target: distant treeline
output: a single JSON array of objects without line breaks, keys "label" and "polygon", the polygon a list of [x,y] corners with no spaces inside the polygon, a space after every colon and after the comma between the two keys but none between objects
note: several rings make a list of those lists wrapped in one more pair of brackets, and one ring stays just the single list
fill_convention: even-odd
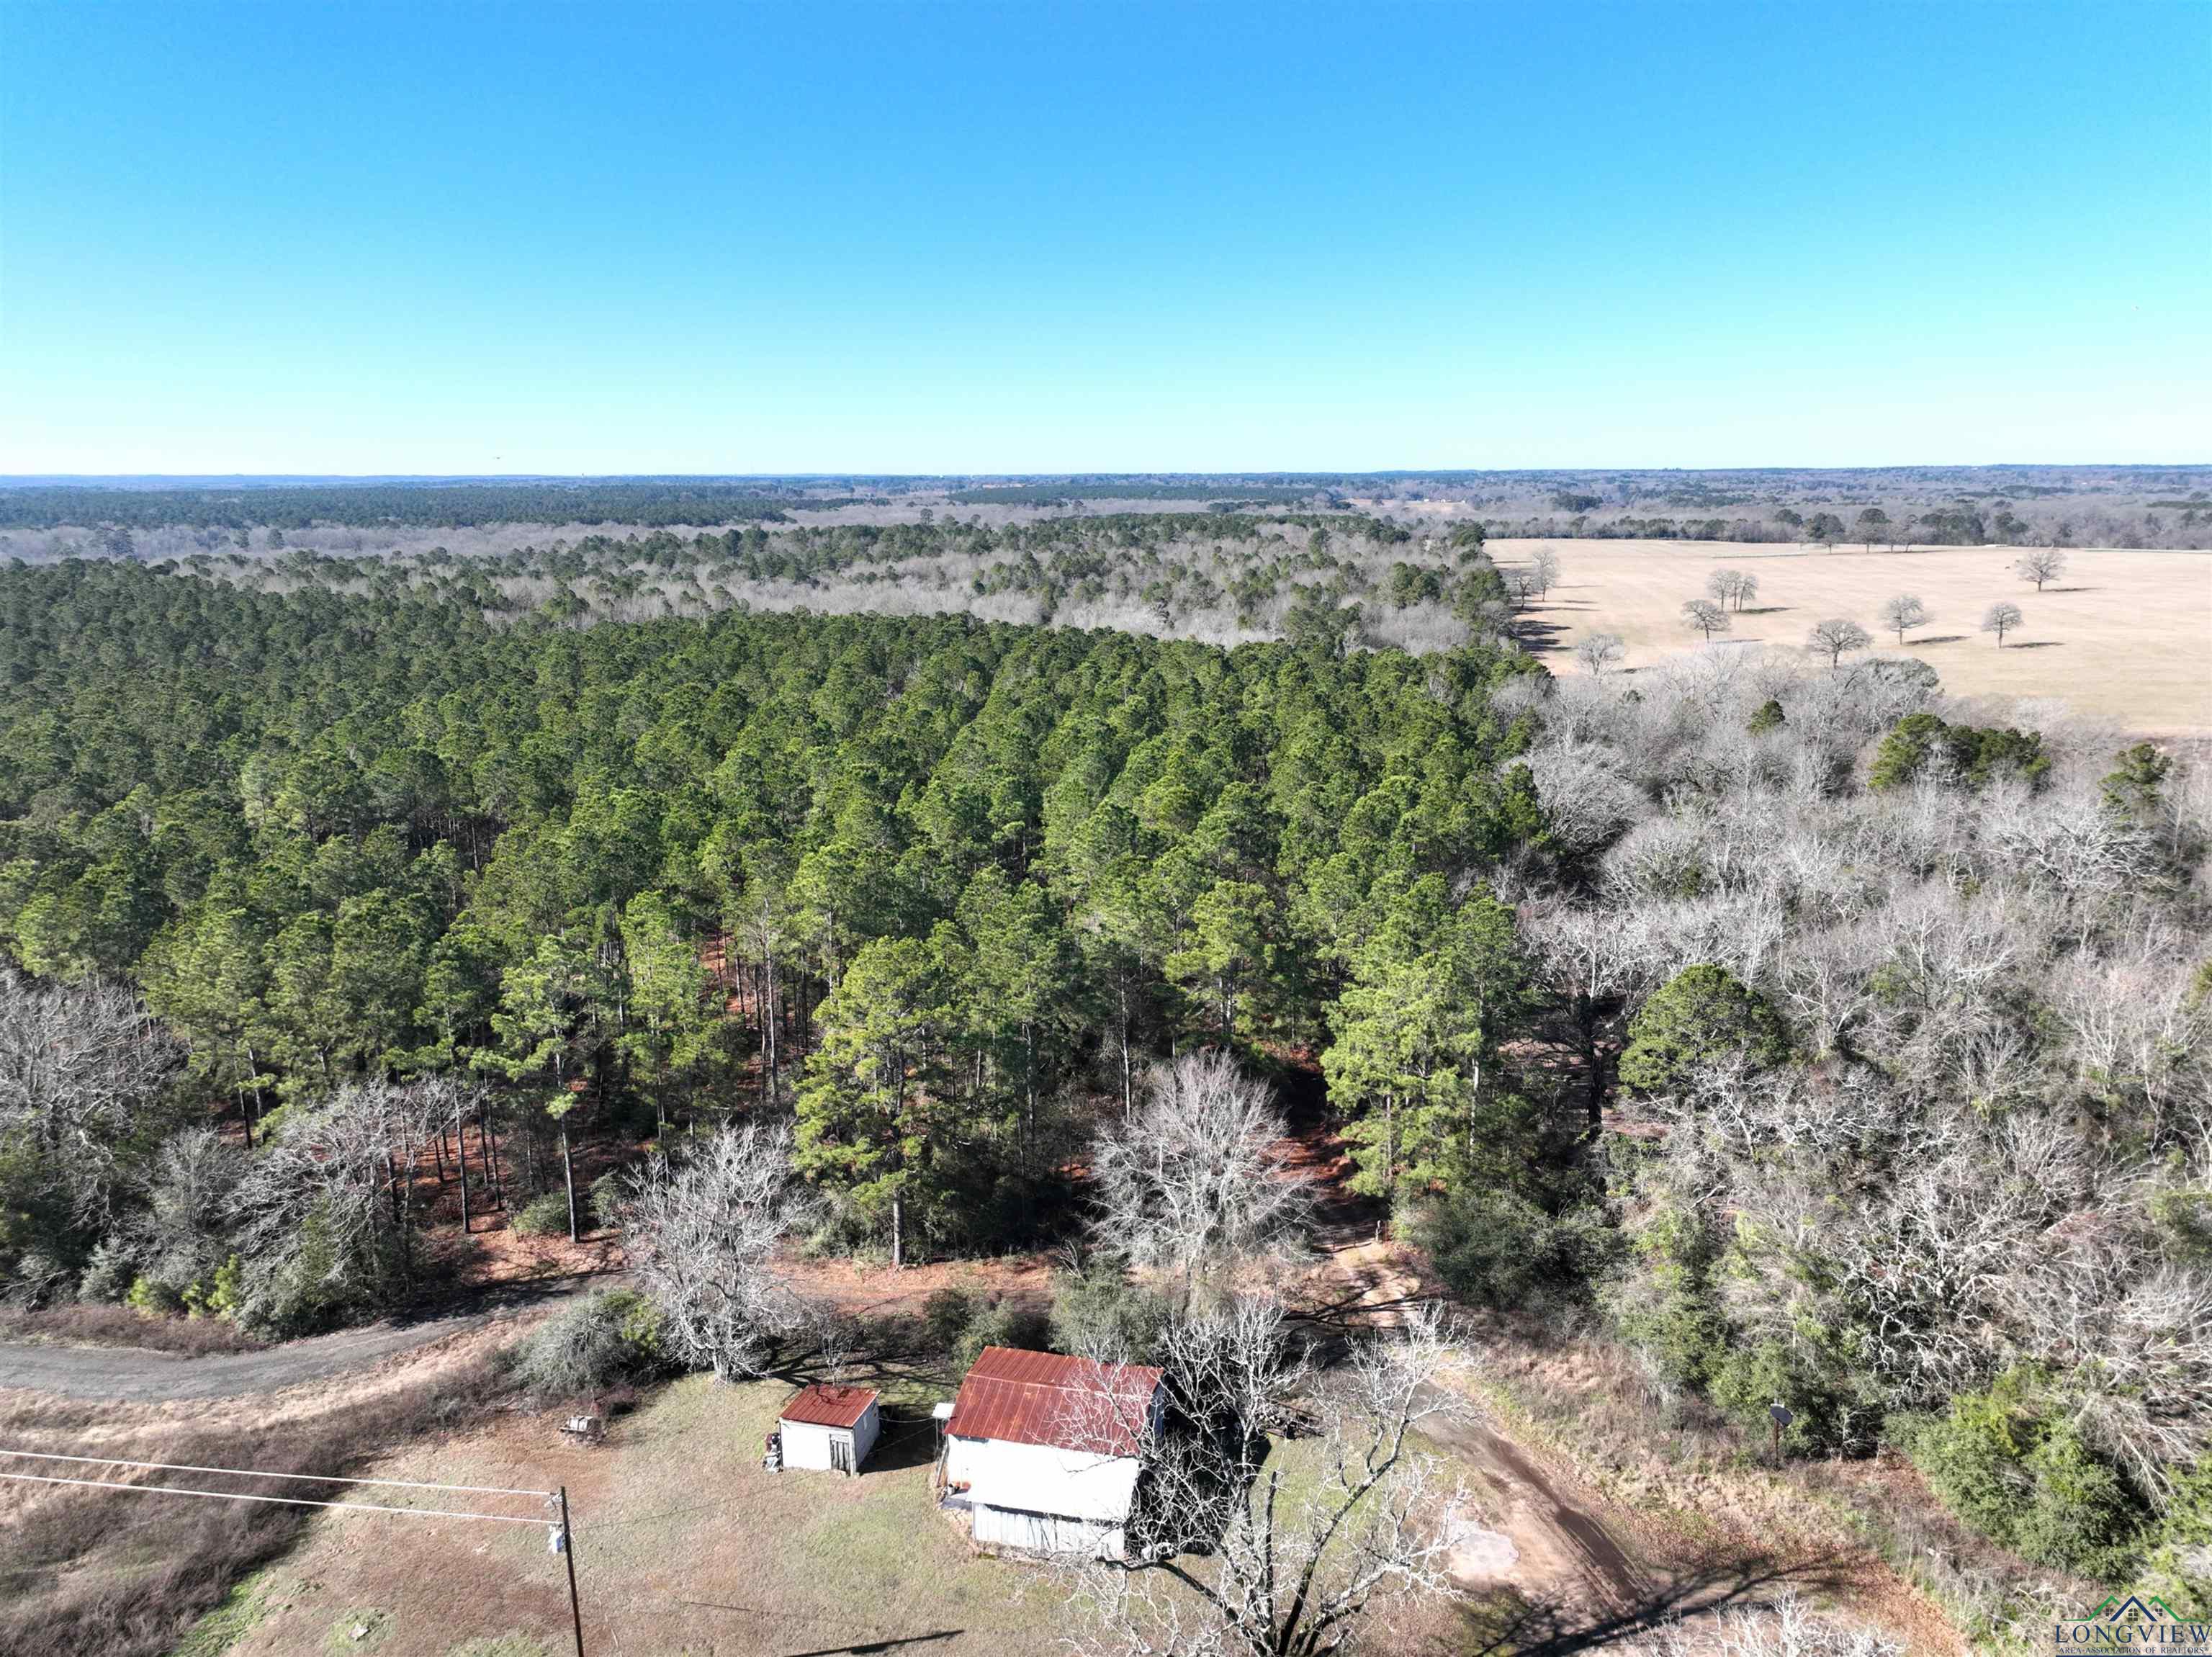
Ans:
[{"label": "distant treeline", "polygon": [[1297,485],[1251,485],[1218,478],[1192,483],[1161,483],[1115,479],[1088,479],[1054,483],[976,487],[951,492],[949,501],[958,505],[1048,506],[1066,502],[1127,500],[1193,501],[1230,503],[1296,504],[1313,502],[1316,496],[1334,493],[1328,486],[1316,484]]},{"label": "distant treeline", "polygon": [[[781,521],[784,509],[800,503],[796,496],[756,483],[668,482],[520,483],[517,484],[368,484],[145,490],[79,486],[40,486],[0,490],[0,528],[42,529],[74,526],[149,529],[162,527],[306,529],[318,524],[459,527],[514,523],[617,523],[653,527],[744,520]],[[809,499],[808,506],[829,508],[847,502]]]}]

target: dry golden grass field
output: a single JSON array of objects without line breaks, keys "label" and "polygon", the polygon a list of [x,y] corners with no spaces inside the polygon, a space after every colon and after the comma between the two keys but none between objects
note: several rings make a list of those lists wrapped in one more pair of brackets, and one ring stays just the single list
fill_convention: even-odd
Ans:
[{"label": "dry golden grass field", "polygon": [[[1711,649],[1802,648],[1809,628],[1831,617],[1855,620],[1875,637],[1875,652],[1899,653],[1896,636],[1881,629],[1878,609],[1891,596],[1910,593],[1924,601],[1931,621],[1907,632],[1902,652],[1935,667],[1952,694],[2062,698],[2077,712],[2109,718],[2130,731],[2172,735],[2212,734],[2212,552],[2069,549],[2065,573],[2040,593],[2011,570],[2019,549],[1995,546],[1866,551],[1853,545],[1828,553],[1800,546],[1672,542],[1493,540],[1489,550],[1508,569],[1548,545],[1562,564],[1563,581],[1535,609],[1533,619],[1548,628],[1540,654],[1555,673],[1579,673],[1572,649],[1593,631],[1620,636],[1630,669],[1701,643],[1680,615],[1684,601],[1706,596],[1706,578],[1717,569],[1738,569],[1758,578],[1759,592]],[[2000,650],[1979,626],[1984,612],[2000,600],[2016,604],[2025,622]]]}]

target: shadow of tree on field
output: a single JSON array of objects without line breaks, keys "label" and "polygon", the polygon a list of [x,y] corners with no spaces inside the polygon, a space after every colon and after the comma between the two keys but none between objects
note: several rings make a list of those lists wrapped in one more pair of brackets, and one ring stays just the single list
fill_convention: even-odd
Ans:
[{"label": "shadow of tree on field", "polygon": [[1656,1630],[1675,1619],[1688,1622],[1732,1606],[1757,1605],[1788,1588],[1816,1593],[1834,1592],[1852,1580],[1848,1556],[1833,1555],[1786,1566],[1766,1556],[1753,1556],[1701,1568],[1638,1597],[1626,1606],[1607,1607],[1558,1598],[1532,1600],[1516,1598],[1506,1605],[1493,1601],[1468,1607],[1462,1614],[1469,1657],[1555,1657],[1597,1649]]},{"label": "shadow of tree on field", "polygon": [[1931,636],[1906,641],[1906,649],[1964,642],[1968,638],[1967,635],[1954,634],[1942,636]]}]

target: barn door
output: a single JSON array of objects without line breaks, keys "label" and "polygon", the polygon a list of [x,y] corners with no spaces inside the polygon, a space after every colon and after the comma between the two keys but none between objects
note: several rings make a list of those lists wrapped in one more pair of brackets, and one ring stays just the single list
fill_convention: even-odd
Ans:
[{"label": "barn door", "polygon": [[830,1459],[833,1470],[850,1474],[854,1471],[854,1442],[850,1437],[832,1435],[830,1438]]}]

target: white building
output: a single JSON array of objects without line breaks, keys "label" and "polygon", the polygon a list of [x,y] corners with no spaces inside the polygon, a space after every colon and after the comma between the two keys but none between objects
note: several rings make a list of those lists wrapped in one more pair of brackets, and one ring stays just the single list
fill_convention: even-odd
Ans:
[{"label": "white building", "polygon": [[939,1477],[944,1503],[969,1510],[975,1542],[1042,1552],[1122,1553],[1145,1443],[1158,1429],[1165,1400],[1158,1368],[1110,1365],[1048,1353],[987,1347],[964,1379],[945,1425]]},{"label": "white building", "polygon": [[858,1472],[876,1441],[881,1428],[878,1393],[871,1389],[817,1383],[799,1390],[784,1406],[778,1422],[783,1468]]}]

